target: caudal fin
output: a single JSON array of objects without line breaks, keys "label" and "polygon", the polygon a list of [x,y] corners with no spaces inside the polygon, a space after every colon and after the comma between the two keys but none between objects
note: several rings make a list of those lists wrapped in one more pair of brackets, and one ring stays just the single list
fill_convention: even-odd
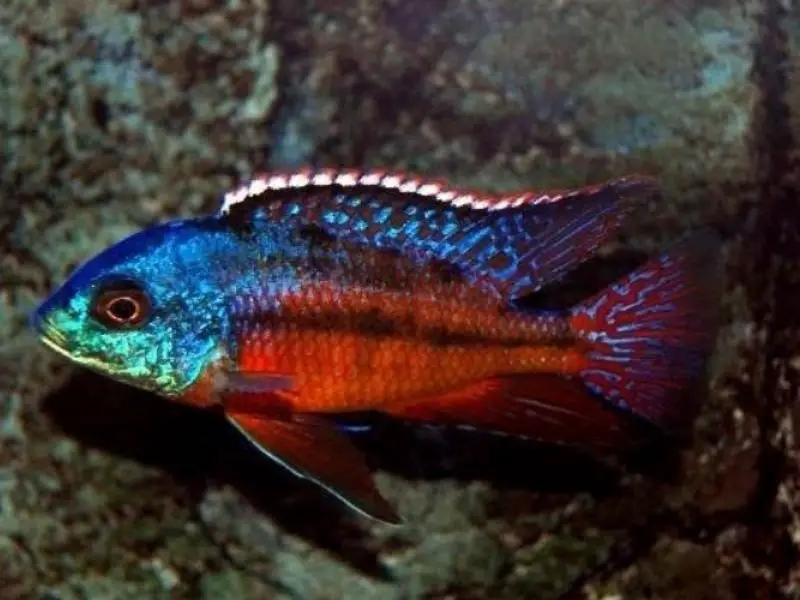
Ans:
[{"label": "caudal fin", "polygon": [[694,417],[692,398],[705,373],[705,365],[716,339],[722,278],[721,249],[718,236],[710,230],[703,230],[682,240],[662,255],[652,260],[572,310],[570,322],[574,334],[587,345],[587,366],[579,373],[587,387],[618,407],[632,412],[666,430],[680,429]]}]

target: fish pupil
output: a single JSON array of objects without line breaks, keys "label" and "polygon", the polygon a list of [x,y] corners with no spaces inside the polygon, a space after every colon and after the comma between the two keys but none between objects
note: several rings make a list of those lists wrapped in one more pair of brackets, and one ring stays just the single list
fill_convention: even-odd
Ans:
[{"label": "fish pupil", "polygon": [[107,309],[113,317],[121,321],[129,321],[136,315],[139,310],[139,306],[134,299],[127,297],[122,297],[112,300]]},{"label": "fish pupil", "polygon": [[96,298],[92,311],[94,318],[108,328],[115,329],[142,325],[149,317],[151,312],[151,304],[149,296],[140,286],[129,282],[123,282],[108,286],[101,291]]}]

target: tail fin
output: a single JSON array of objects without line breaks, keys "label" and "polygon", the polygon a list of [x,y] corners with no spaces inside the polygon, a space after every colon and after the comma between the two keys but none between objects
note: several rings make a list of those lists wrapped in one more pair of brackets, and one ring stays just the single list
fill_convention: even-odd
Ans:
[{"label": "tail fin", "polygon": [[667,251],[572,310],[569,323],[575,335],[587,344],[587,365],[579,374],[589,388],[620,408],[628,410],[666,430],[680,429],[694,417],[689,400],[705,372],[705,362],[716,341],[722,277],[722,267],[719,238],[713,231],[704,230],[686,238]]}]

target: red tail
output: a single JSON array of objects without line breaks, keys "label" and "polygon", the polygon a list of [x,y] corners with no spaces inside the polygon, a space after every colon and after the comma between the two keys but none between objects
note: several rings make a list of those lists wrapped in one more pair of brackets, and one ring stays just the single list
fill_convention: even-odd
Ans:
[{"label": "red tail", "polygon": [[580,375],[589,388],[620,408],[627,409],[665,429],[681,428],[694,416],[689,399],[704,375],[706,360],[714,345],[717,331],[722,274],[719,239],[713,232],[704,231],[687,238],[659,257],[651,261],[572,310],[571,325],[575,334],[588,345],[588,364]]}]

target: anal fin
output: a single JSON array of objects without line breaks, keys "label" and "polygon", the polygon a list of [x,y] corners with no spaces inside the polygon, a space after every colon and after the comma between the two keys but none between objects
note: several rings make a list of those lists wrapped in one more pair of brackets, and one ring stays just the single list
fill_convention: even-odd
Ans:
[{"label": "anal fin", "polygon": [[228,412],[227,417],[241,432],[263,452],[298,476],[313,481],[362,514],[389,524],[400,524],[401,520],[388,502],[379,492],[362,454],[345,436],[329,423],[310,415],[296,414],[287,419],[271,419],[248,413]]},{"label": "anal fin", "polygon": [[600,398],[593,394],[578,380],[547,374],[509,376],[484,380],[462,389],[406,406],[392,409],[389,413],[396,418],[427,423],[459,426],[563,445],[614,447],[625,446],[638,440],[634,426],[626,416],[604,403]]}]

